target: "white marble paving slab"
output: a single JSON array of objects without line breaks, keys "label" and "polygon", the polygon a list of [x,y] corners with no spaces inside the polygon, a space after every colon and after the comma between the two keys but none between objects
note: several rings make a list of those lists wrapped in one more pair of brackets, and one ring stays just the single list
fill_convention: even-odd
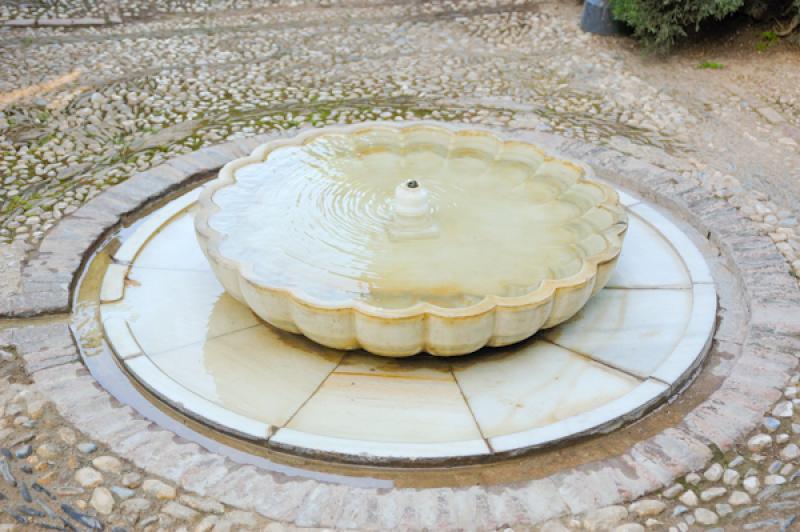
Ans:
[{"label": "white marble paving slab", "polygon": [[485,455],[490,454],[490,450],[483,439],[477,439],[462,441],[452,441],[444,443],[419,443],[357,440],[337,438],[317,435],[287,428],[281,428],[269,439],[269,445],[283,447],[305,449],[337,454],[387,458],[408,458],[417,459]]},{"label": "white marble paving slab", "polygon": [[161,226],[167,223],[170,219],[196,202],[197,198],[202,191],[202,187],[198,187],[174,200],[145,218],[124,241],[113,257],[117,261],[122,262],[131,263],[144,245],[153,236]]},{"label": "white marble paving slab", "polygon": [[269,425],[235,413],[191,392],[171,379],[166,375],[146,357],[138,357],[124,361],[126,366],[146,388],[166,402],[183,412],[220,429],[251,439],[260,440],[265,440],[273,430]]},{"label": "white marble paving slab", "polygon": [[539,446],[594,431],[606,426],[608,431],[615,428],[617,424],[636,416],[638,412],[644,410],[652,405],[669,391],[669,387],[665,384],[652,379],[648,379],[637,386],[630,392],[602,406],[559,421],[545,426],[510,434],[490,438],[489,442],[494,452],[506,452]]},{"label": "white marble paving slab", "polygon": [[578,314],[567,322],[543,334],[544,339],[586,355],[596,360],[641,377],[650,376],[671,354],[680,341],[692,313],[692,291],[688,289],[604,289],[594,296]]},{"label": "white marble paving slab", "polygon": [[657,229],[673,246],[682,258],[694,283],[714,283],[709,267],[702,254],[686,234],[662,214],[648,204],[639,204],[631,207],[632,211]]},{"label": "white marble paving slab", "polygon": [[656,288],[691,288],[691,281],[688,272],[681,258],[669,242],[650,225],[634,214],[629,214],[629,225],[618,262],[606,287],[638,288],[643,287]]},{"label": "white marble paving slab", "polygon": [[453,371],[485,437],[493,437],[522,431],[551,424],[612,401],[630,392],[639,384],[639,380],[547,342],[533,341],[520,348],[494,350],[466,360],[452,360]]},{"label": "white marble paving slab", "polygon": [[250,310],[227,294],[211,272],[180,271],[140,268],[134,267],[129,274],[129,282],[123,302],[124,308],[129,309],[125,317],[138,343],[147,354],[151,355],[256,325],[261,323]]},{"label": "white marble paving slab", "polygon": [[210,266],[196,239],[194,227],[194,209],[189,209],[176,216],[156,234],[138,254],[134,263],[137,268],[151,268],[180,270],[211,271]]},{"label": "white marble paving slab", "polygon": [[307,403],[297,413],[286,427],[302,432],[333,438],[371,442],[408,443],[441,443],[476,440],[481,439],[481,434],[450,371],[427,368],[423,362],[408,359],[409,365],[400,375],[392,369],[385,371],[385,360],[370,356],[366,359],[359,358],[349,361],[347,357]]},{"label": "white marble paving slab", "polygon": [[652,374],[652,376],[673,385],[681,381],[683,376],[698,366],[710,345],[713,335],[716,320],[717,298],[714,286],[709,284],[695,284],[693,290],[693,307],[690,319],[679,343],[673,351]]},{"label": "white marble paving slab", "polygon": [[622,205],[626,207],[629,207],[633,205],[637,204],[641,202],[641,200],[626,192],[619,189],[615,189],[619,196],[619,200]]},{"label": "white marble paving slab", "polygon": [[110,264],[104,275],[101,286],[100,297],[100,303],[108,303],[117,301],[123,298],[125,289],[125,281],[129,266],[120,264]]},{"label": "white marble paving slab", "polygon": [[344,352],[320,347],[306,339],[282,332],[265,325],[259,325],[243,330],[227,334],[208,340],[150,356],[152,361],[174,380],[193,392],[227,409],[276,426],[283,426],[298,409],[313,393],[344,356]]},{"label": "white marble paving slab", "polygon": [[127,324],[123,318],[119,317],[112,317],[103,321],[103,325],[106,337],[108,340],[117,356],[123,359],[139,356],[143,354],[142,350],[136,342]]}]

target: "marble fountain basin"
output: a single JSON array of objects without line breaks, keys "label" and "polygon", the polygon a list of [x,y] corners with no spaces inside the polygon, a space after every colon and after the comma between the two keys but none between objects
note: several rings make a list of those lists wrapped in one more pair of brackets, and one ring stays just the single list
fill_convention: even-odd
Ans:
[{"label": "marble fountain basin", "polygon": [[551,328],[574,316],[608,281],[620,254],[628,220],[614,188],[593,180],[589,166],[552,156],[529,142],[506,140],[482,130],[454,130],[436,124],[373,124],[322,129],[261,145],[249,156],[228,163],[200,197],[194,224],[199,244],[219,282],[232,297],[248,306],[259,318],[280,329],[304,335],[323,346],[344,350],[362,349],[382,356],[403,357],[423,352],[441,356],[465,355],[486,346],[503,346],[522,341],[543,328]]},{"label": "marble fountain basin", "polygon": [[453,357],[418,356],[396,359],[323,347],[300,335],[290,334],[266,323],[224,289],[198,245],[194,229],[201,187],[187,192],[120,232],[102,254],[110,253],[111,262],[102,266],[100,291],[86,301],[99,301],[102,327],[112,353],[109,376],[118,371],[151,394],[143,399],[203,424],[215,438],[218,433],[252,442],[269,450],[353,463],[390,464],[492,459],[612,430],[640,417],[683,388],[700,365],[711,342],[716,320],[716,294],[713,276],[704,256],[714,256],[697,234],[693,240],[674,221],[646,202],[620,190],[620,200],[629,216],[625,245],[609,282],[571,320],[506,348],[486,348],[472,355]]}]

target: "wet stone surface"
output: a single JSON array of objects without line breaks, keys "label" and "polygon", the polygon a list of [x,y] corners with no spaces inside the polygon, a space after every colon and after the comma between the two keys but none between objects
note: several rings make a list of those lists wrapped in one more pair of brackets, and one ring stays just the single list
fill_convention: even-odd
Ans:
[{"label": "wet stone surface", "polygon": [[[145,529],[143,521],[150,519],[152,529],[177,529],[179,522],[186,526],[203,521],[204,514],[216,516],[214,521],[220,531],[233,524],[225,520],[225,506],[215,501],[185,494],[179,495],[180,506],[169,502],[179,496],[176,489],[160,479],[144,477],[138,469],[123,459],[104,454],[97,457],[100,447],[94,443],[76,443],[81,437],[80,428],[67,425],[35,389],[24,374],[14,356],[0,365],[0,408],[4,413],[0,423],[1,452],[0,463],[0,507],[3,511],[0,522],[15,526],[20,530],[50,529],[61,530],[111,529],[124,530]],[[249,513],[250,519],[264,527],[268,523]],[[90,448],[95,449],[89,453],[83,451]]]}]

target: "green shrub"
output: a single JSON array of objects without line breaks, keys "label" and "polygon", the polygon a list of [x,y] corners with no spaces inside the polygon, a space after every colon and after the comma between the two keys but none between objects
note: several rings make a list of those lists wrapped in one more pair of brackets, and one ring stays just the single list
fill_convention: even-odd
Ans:
[{"label": "green shrub", "polygon": [[778,35],[775,31],[769,30],[771,31],[765,31],[760,34],[759,40],[756,44],[756,49],[760,52],[764,52],[768,50],[778,39]]},{"label": "green shrub", "polygon": [[630,26],[635,37],[651,50],[666,51],[677,41],[687,36],[689,31],[698,31],[704,22],[719,20],[739,12],[758,18],[762,18],[787,13],[787,8],[796,13],[800,13],[800,0],[612,0],[612,12],[615,18]]},{"label": "green shrub", "polygon": [[614,17],[630,26],[636,38],[640,40],[650,49],[665,50],[671,47],[676,40],[687,35],[687,29],[698,29],[703,21],[711,18],[719,20],[737,11],[743,6],[744,0],[613,0],[612,9]]}]

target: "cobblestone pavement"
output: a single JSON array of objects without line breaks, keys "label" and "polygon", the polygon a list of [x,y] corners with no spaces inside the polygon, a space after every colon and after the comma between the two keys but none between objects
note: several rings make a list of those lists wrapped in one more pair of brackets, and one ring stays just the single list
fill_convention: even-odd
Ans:
[{"label": "cobblestone pavement", "polygon": [[[98,0],[81,2],[7,2],[0,7],[0,298],[7,301],[20,287],[20,265],[54,225],[103,190],[176,155],[243,136],[332,123],[429,118],[544,131],[613,148],[679,174],[741,210],[769,236],[797,275],[800,271],[797,207],[800,196],[800,84],[779,69],[794,59],[773,58],[781,76],[764,79],[746,73],[701,71],[685,61],[648,61],[622,42],[589,36],[577,30],[577,6],[521,1],[375,2],[279,2]],[[107,528],[187,530],[283,529],[252,513],[231,510],[220,503],[181,492],[82,436],[80,427],[69,426],[29,382],[14,348],[0,349],[0,453],[0,520],[10,527],[72,529]],[[681,478],[677,484],[627,506],[615,506],[545,524],[543,530],[620,530],[663,529],[790,530],[800,512],[800,419],[797,374],[758,431],[729,453],[718,453],[707,468]],[[0,346],[10,346],[23,337],[27,350],[41,346],[41,337],[26,338],[23,322],[0,322]],[[51,341],[70,343],[63,316],[55,316]]]}]

